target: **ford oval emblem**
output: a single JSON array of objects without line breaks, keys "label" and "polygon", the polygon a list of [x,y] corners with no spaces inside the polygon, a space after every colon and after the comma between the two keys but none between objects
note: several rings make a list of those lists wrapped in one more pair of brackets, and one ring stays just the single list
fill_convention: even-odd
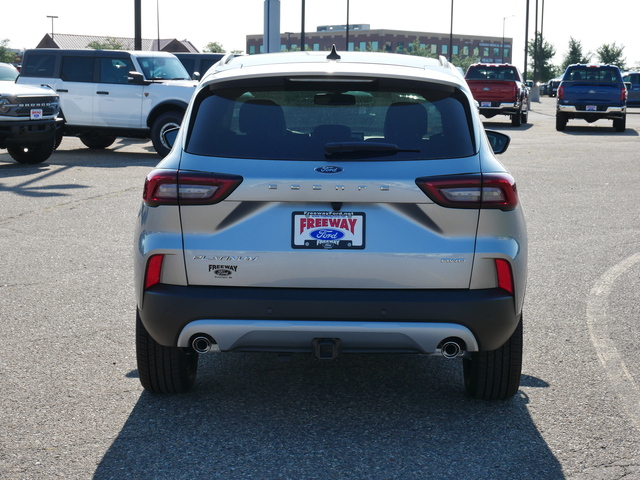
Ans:
[{"label": "ford oval emblem", "polygon": [[318,240],[330,241],[333,240],[339,240],[344,237],[345,234],[341,231],[333,229],[318,229],[310,232],[310,236]]},{"label": "ford oval emblem", "polygon": [[320,166],[322,167],[317,167],[314,169],[317,173],[326,174],[338,174],[343,172],[345,170],[341,167],[337,166]]}]

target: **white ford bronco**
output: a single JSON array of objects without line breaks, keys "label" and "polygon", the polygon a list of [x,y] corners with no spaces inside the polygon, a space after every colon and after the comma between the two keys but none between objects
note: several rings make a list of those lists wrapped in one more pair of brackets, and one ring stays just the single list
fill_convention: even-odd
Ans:
[{"label": "white ford bronco", "polygon": [[172,54],[165,52],[154,52],[99,50],[34,49],[26,51],[23,57],[23,66],[17,82],[21,84],[49,85],[60,95],[61,115],[64,121],[58,141],[64,136],[78,136],[88,148],[105,148],[111,145],[117,137],[138,138],[150,138],[156,151],[163,157],[171,150],[162,139],[163,131],[180,125],[185,111],[197,83],[192,81],[180,61]]},{"label": "white ford bronco", "polygon": [[56,133],[56,119],[59,109],[59,99],[57,94],[47,87],[18,85],[14,82],[19,73],[12,65],[0,63],[0,148],[6,148],[13,159],[20,163],[27,164],[36,164],[47,160],[53,152]]}]

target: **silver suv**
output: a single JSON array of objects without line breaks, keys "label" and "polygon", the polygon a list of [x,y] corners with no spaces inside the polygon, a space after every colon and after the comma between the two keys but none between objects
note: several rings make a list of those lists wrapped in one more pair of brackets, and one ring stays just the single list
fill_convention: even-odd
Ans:
[{"label": "silver suv", "polygon": [[434,354],[463,360],[465,387],[471,396],[484,399],[507,399],[518,391],[522,356],[522,308],[525,294],[527,247],[525,223],[514,180],[493,154],[505,151],[510,138],[497,132],[485,132],[473,98],[463,77],[446,61],[414,56],[336,51],[270,54],[223,59],[203,78],[191,102],[170,154],[147,176],[135,236],[134,260],[137,295],[137,358],[141,385],[153,392],[185,392],[194,382],[199,354],[210,352],[308,352],[320,359],[335,359],[346,353],[401,353]]}]

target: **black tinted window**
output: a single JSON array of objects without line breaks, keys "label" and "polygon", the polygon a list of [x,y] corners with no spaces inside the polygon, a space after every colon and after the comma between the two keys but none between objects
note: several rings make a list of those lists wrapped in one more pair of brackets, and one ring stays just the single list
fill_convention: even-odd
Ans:
[{"label": "black tinted window", "polygon": [[513,67],[491,66],[484,66],[480,67],[470,67],[465,77],[470,80],[514,80],[518,79],[517,74]]},{"label": "black tinted window", "polygon": [[279,87],[232,88],[201,92],[196,102],[188,136],[187,152],[201,155],[250,158],[318,160],[341,157],[403,159],[430,159],[468,156],[474,153],[468,103],[465,96],[458,91],[413,84],[412,88],[384,87],[373,81],[356,85],[346,82],[342,85],[319,81],[291,82]]},{"label": "black tinted window", "polygon": [[564,76],[562,81],[579,81],[602,82],[621,82],[621,76],[618,68],[608,67],[575,66],[577,67],[569,67]]},{"label": "black tinted window", "polygon": [[53,77],[54,75],[55,56],[48,54],[30,54],[27,58],[27,62],[22,66],[21,73],[22,76],[37,77]]},{"label": "black tinted window", "polygon": [[63,58],[62,69],[61,76],[62,80],[73,82],[94,82],[94,64],[95,62],[94,57],[81,56],[81,57],[68,56]]},{"label": "black tinted window", "polygon": [[128,84],[128,75],[130,71],[134,71],[135,69],[131,60],[129,57],[123,57],[119,58],[100,58],[100,82],[105,83]]}]

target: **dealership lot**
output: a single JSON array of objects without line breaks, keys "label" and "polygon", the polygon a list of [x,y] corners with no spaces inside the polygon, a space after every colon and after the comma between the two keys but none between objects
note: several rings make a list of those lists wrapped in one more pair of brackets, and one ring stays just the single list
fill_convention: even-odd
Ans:
[{"label": "dealership lot", "polygon": [[157,396],[143,392],[137,377],[134,346],[135,305],[131,262],[134,224],[145,176],[159,160],[150,142],[119,141],[104,151],[87,150],[78,139],[67,138],[47,162],[30,168],[14,163],[5,150],[0,150],[0,334],[2,339],[0,415],[0,477],[10,479],[50,478],[81,479],[163,478],[360,479],[466,478],[597,479],[640,478],[640,345],[638,290],[640,286],[640,208],[638,204],[640,110],[630,110],[625,133],[616,133],[609,122],[570,122],[565,132],[555,132],[554,99],[546,97],[533,105],[528,124],[514,129],[505,117],[486,121],[486,126],[512,135],[511,147],[500,158],[515,176],[528,221],[530,254],[528,291],[525,307],[525,357],[520,392],[513,400],[501,403],[474,401],[465,396],[460,363],[433,357],[347,355],[338,362],[319,363],[306,356],[283,358],[264,353],[200,357],[204,364],[193,391],[187,395]]}]

